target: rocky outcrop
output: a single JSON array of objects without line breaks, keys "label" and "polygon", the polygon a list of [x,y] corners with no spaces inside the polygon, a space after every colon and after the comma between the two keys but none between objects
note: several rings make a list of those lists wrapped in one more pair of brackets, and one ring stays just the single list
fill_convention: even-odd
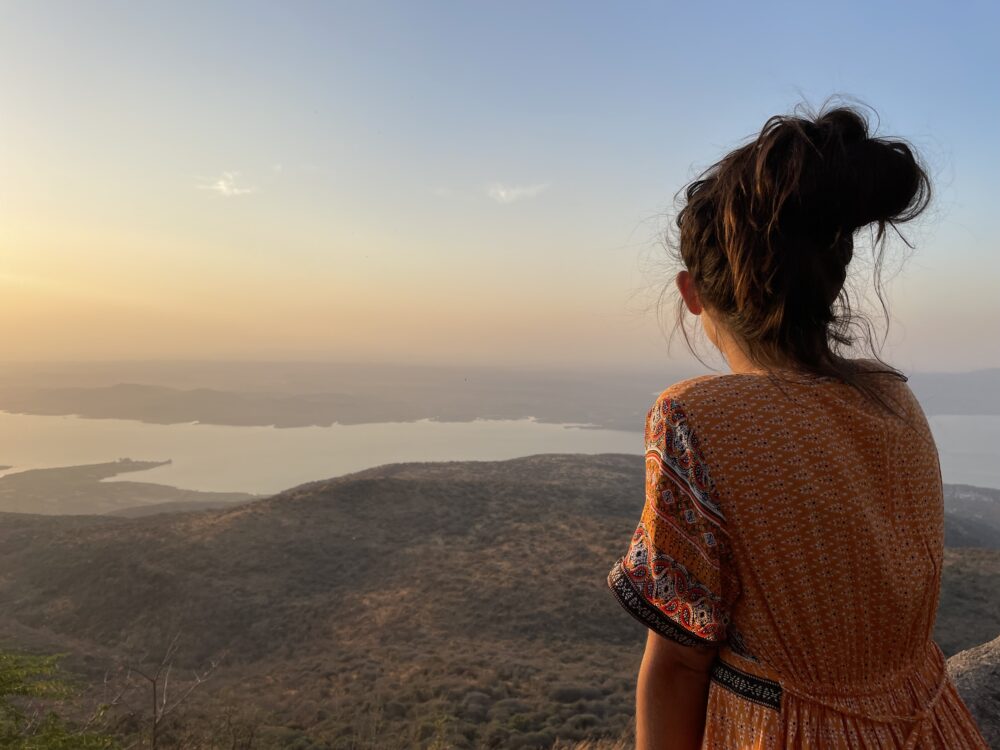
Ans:
[{"label": "rocky outcrop", "polygon": [[956,654],[948,660],[948,671],[958,690],[979,725],[981,731],[992,750],[1000,750],[1000,636],[991,641]]}]

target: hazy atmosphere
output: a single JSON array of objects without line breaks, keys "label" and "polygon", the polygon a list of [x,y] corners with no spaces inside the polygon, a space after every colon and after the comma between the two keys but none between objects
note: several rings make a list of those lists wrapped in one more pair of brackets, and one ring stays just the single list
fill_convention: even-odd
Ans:
[{"label": "hazy atmosphere", "polygon": [[[893,663],[933,640],[955,688],[934,693],[948,722],[980,721],[991,750],[1000,749],[1000,214],[997,210],[1000,5],[920,3],[272,2],[0,0],[0,748],[32,750],[636,750],[640,692],[663,689],[658,717],[693,704],[691,643],[714,644],[745,671],[715,659],[703,679],[730,732],[757,731],[753,722],[790,720],[806,743],[841,732],[836,705],[802,709],[781,675],[840,672],[909,682],[835,700],[901,715],[933,682]],[[880,356],[909,378],[899,388],[916,433],[877,411],[845,382],[799,381],[793,405],[728,350],[728,364],[687,313],[700,361],[674,328],[677,272],[663,246],[681,188],[780,114],[810,115],[832,101],[868,111],[874,134],[909,141],[929,173],[934,198],[920,218],[889,233],[883,279],[891,320]],[[756,154],[730,195],[753,205],[725,214],[727,227],[686,234],[691,275],[758,281],[753,319],[777,326],[800,365],[824,350],[826,304],[839,290],[845,254],[799,255],[801,249],[849,249],[849,232],[920,183],[917,165],[861,137],[844,110]],[[848,284],[853,309],[868,313],[878,346],[886,325],[872,283],[871,231],[857,231]],[[704,749],[786,746],[762,730],[754,740],[704,744]],[[807,669],[762,671],[815,647]],[[764,250],[762,226],[798,227]],[[668,665],[670,680],[637,677]]]},{"label": "hazy atmosphere", "polygon": [[888,4],[775,5],[770,13],[738,2],[710,6],[635,4],[613,10],[597,4],[331,3],[0,3],[0,85],[5,95],[0,127],[0,312],[7,323],[4,360],[249,358],[655,369],[689,357],[680,345],[669,358],[649,305],[665,281],[656,241],[675,191],[709,163],[759,129],[768,116],[842,91],[876,107],[885,133],[909,138],[924,154],[937,180],[934,209],[905,231],[917,250],[890,287],[894,322],[884,354],[904,369],[955,371],[1000,366],[1000,349],[981,334],[1000,326],[998,220],[993,206],[1000,154],[994,131],[1000,100],[990,94],[999,71],[993,37],[999,13],[989,4],[909,4],[905,16]]}]

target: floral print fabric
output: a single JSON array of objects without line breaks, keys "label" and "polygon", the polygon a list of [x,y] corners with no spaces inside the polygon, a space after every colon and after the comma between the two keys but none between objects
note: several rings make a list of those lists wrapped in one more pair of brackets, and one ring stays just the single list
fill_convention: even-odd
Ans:
[{"label": "floral print fabric", "polygon": [[623,555],[612,564],[607,583],[621,605],[647,627],[682,644],[718,646],[709,695],[703,750],[806,748],[949,748],[985,750],[986,744],[944,669],[944,658],[931,638],[938,602],[943,551],[943,490],[936,446],[921,408],[906,383],[889,376],[869,376],[902,417],[895,417],[848,385],[832,378],[794,377],[776,379],[761,372],[701,376],[676,383],[661,393],[645,417],[646,488],[641,514]]}]

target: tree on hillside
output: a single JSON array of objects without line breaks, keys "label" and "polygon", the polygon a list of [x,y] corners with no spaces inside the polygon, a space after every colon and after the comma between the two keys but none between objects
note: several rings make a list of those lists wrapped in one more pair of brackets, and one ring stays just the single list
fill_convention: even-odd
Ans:
[{"label": "tree on hillside", "polygon": [[[163,742],[163,731],[167,721],[190,697],[195,689],[205,682],[218,666],[220,661],[212,661],[207,669],[200,672],[196,671],[178,688],[174,676],[174,662],[177,656],[179,632],[172,638],[161,656],[149,666],[148,658],[126,661],[118,667],[117,672],[120,685],[117,693],[122,696],[120,704],[128,710],[120,725],[130,725],[136,729],[138,734],[149,740],[140,744],[130,744],[127,748],[144,747],[154,750],[166,746]],[[237,740],[234,734],[233,745],[237,747]]]},{"label": "tree on hillside", "polygon": [[[179,633],[171,638],[163,652],[150,659],[149,651],[121,659],[104,673],[103,684],[91,685],[86,692],[70,684],[60,671],[57,663],[64,655],[37,655],[11,650],[0,650],[0,750],[193,750],[253,750],[259,743],[260,712],[242,705],[196,706],[200,710],[197,720],[182,721],[180,707],[189,707],[195,690],[217,669],[218,661],[211,662],[208,668],[183,675],[177,667]],[[54,709],[64,705],[67,715],[88,717],[71,722]],[[87,709],[90,700],[96,703],[91,711]]]},{"label": "tree on hillside", "polygon": [[72,697],[73,691],[60,673],[58,662],[62,655],[35,655],[2,649],[0,653],[0,747],[11,750],[111,750],[120,747],[112,737],[92,729],[106,715],[109,705],[100,705],[89,720],[81,726],[74,725],[60,717],[50,706],[54,702]]}]

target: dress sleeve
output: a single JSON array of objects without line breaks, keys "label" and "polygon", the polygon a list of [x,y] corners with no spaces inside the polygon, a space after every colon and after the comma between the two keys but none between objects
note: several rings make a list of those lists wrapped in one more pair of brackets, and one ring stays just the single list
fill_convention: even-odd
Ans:
[{"label": "dress sleeve", "polygon": [[670,396],[668,388],[647,413],[645,431],[645,501],[639,522],[624,555],[615,562],[607,577],[608,585],[621,605],[639,621],[661,635],[685,645],[712,645],[726,640],[730,606],[738,588],[729,561],[729,536],[699,443],[680,401]]}]

